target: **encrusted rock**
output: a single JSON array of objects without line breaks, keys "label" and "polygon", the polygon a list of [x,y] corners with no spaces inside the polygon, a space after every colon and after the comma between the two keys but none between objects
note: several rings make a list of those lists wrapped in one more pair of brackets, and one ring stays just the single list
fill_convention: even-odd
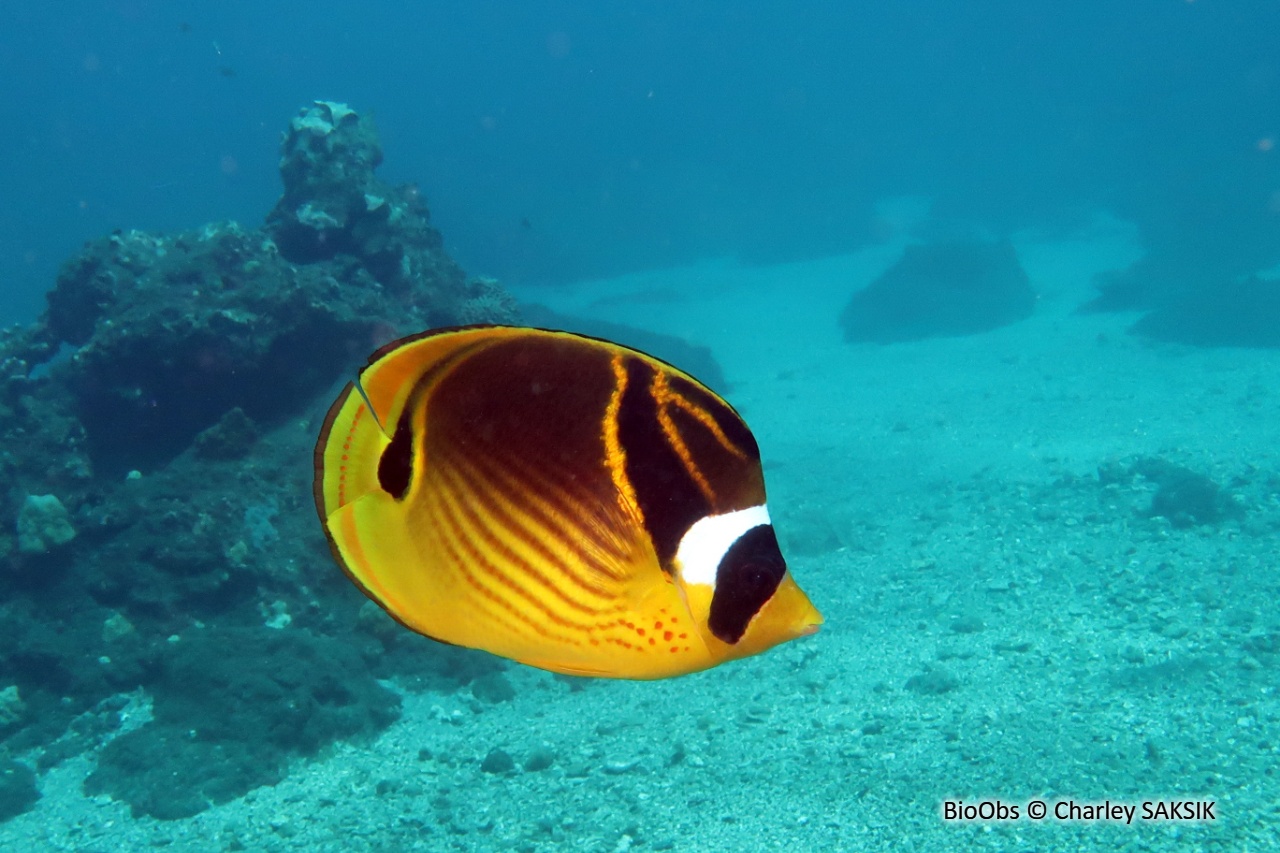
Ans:
[{"label": "encrusted rock", "polygon": [[286,190],[261,231],[228,221],[173,235],[124,230],[92,242],[63,266],[43,318],[31,330],[0,335],[0,366],[12,374],[9,385],[18,392],[59,348],[75,348],[68,359],[50,364],[36,404],[54,410],[32,418],[31,429],[65,433],[60,446],[77,451],[82,427],[89,458],[68,467],[69,472],[98,470],[110,476],[156,468],[191,445],[197,434],[216,427],[197,447],[210,458],[239,459],[251,441],[250,423],[261,430],[296,414],[345,371],[358,367],[370,351],[394,338],[435,326],[516,320],[515,304],[493,279],[470,279],[446,254],[417,188],[388,186],[373,174],[382,154],[373,123],[342,104],[321,101],[295,117],[284,140],[281,173]]},{"label": "encrusted rock", "polygon": [[54,494],[42,495],[28,495],[23,504],[17,520],[18,544],[20,552],[27,554],[42,554],[75,538],[76,533],[66,509]]},{"label": "encrusted rock", "polygon": [[248,454],[258,436],[257,426],[238,406],[224,414],[215,425],[197,434],[194,444],[195,453],[205,459],[220,460],[230,460],[242,458]]},{"label": "encrusted rock", "polygon": [[25,712],[26,707],[20,695],[19,688],[15,685],[11,685],[0,691],[0,729],[5,728],[19,721]]}]

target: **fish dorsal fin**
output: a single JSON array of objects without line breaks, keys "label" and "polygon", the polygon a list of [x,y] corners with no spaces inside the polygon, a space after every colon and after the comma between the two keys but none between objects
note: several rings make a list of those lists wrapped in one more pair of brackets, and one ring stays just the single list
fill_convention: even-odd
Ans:
[{"label": "fish dorsal fin", "polygon": [[383,429],[389,434],[411,398],[421,396],[434,381],[447,374],[449,367],[479,349],[498,342],[511,335],[513,331],[504,327],[461,327],[433,330],[389,344],[371,355],[368,364],[360,373],[358,384]]}]

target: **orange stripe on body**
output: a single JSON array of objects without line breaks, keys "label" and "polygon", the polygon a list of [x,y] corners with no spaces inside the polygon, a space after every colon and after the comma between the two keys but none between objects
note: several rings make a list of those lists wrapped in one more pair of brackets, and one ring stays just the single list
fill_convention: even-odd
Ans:
[{"label": "orange stripe on body", "polygon": [[[549,484],[539,485],[531,483],[527,472],[519,463],[495,465],[489,460],[475,459],[467,462],[479,475],[511,495],[536,494],[541,500],[527,500],[520,504],[509,498],[510,506],[519,510],[527,524],[520,526],[522,531],[529,532],[529,524],[547,535],[568,542],[583,540],[615,561],[616,565],[610,565],[597,559],[590,549],[581,549],[580,555],[584,563],[597,573],[613,580],[621,580],[624,574],[618,569],[629,556],[618,547],[619,543],[596,535],[596,531],[576,523],[574,514],[570,514],[564,507],[574,504],[574,499],[569,496],[552,496],[549,490],[557,488]],[[579,576],[569,565],[560,565],[566,575],[586,591],[599,595],[606,595],[611,591],[592,578]],[[550,562],[559,563],[554,555],[536,535],[525,540]],[[510,473],[509,469],[518,469],[517,474],[522,475],[523,483]],[[585,504],[586,500],[578,500],[579,506]],[[511,527],[517,526],[512,520]]]},{"label": "orange stripe on body", "polygon": [[671,392],[666,382],[666,375],[661,371],[654,371],[650,392],[657,403],[657,414],[660,428],[672,449],[680,460],[692,480],[709,503],[714,504],[716,496],[710,484],[694,460],[678,429],[672,420],[668,410],[669,405],[678,397]]},{"label": "orange stripe on body", "polygon": [[[577,531],[612,562],[593,561],[593,565],[601,574],[614,580],[622,580],[625,576],[624,566],[633,558],[633,550],[615,537],[602,537],[599,530],[584,527],[577,522],[583,517],[583,508],[598,504],[602,499],[571,478],[561,483],[549,484],[540,494],[541,504],[530,503],[527,508],[531,515],[538,514],[547,519],[547,527]],[[540,479],[533,466],[519,457],[514,456],[503,459],[503,465],[511,470],[511,477],[523,478],[525,482],[537,483]],[[619,515],[634,522],[638,529],[639,521],[627,514],[625,507],[617,506]],[[544,512],[537,512],[539,505]]]},{"label": "orange stripe on body", "polygon": [[[480,596],[480,600],[472,600],[471,605],[479,609],[490,620],[505,627],[518,636],[523,636],[526,640],[532,635],[546,639],[556,639],[542,626],[521,612],[507,599],[500,595],[484,584],[467,569],[467,561],[452,541],[442,536],[439,543],[447,558],[460,574],[465,584],[471,588]],[[512,624],[504,617],[512,617],[517,624]],[[490,605],[496,605],[498,609],[493,609]],[[458,543],[466,541],[459,538]]]},{"label": "orange stripe on body", "polygon": [[[488,542],[490,548],[572,609],[590,616],[599,615],[602,610],[579,601],[567,595],[561,586],[520,555],[507,543],[493,533],[492,526],[484,523],[477,512],[464,500],[459,500],[458,507],[465,517],[472,533]],[[481,505],[488,516],[499,523],[504,530],[519,538],[535,550],[553,567],[560,570],[563,576],[574,580],[585,591],[600,597],[609,591],[599,587],[593,588],[586,586],[560,563],[552,552],[522,529],[515,528],[510,515],[500,506],[479,491],[469,489],[467,494]],[[463,494],[459,484],[466,481],[465,473],[459,477],[442,465],[437,467],[436,474],[454,494]],[[573,627],[584,627],[578,623]]]},{"label": "orange stripe on body", "polygon": [[[751,458],[729,439],[713,416],[707,413],[706,409],[692,402],[682,395],[670,389],[663,376],[662,381],[662,392],[660,396],[655,392],[660,406],[675,405],[690,415],[705,427],[723,448],[738,458],[744,460]],[[655,381],[655,386],[659,383]]]},{"label": "orange stripe on body", "polygon": [[619,503],[628,514],[632,515],[643,524],[643,515],[633,487],[626,474],[626,454],[619,437],[618,419],[623,397],[627,384],[627,372],[623,360],[625,356],[616,353],[611,356],[611,367],[614,374],[614,388],[609,400],[603,420],[603,436],[605,452],[605,460],[619,497]]},{"label": "orange stripe on body", "polygon": [[[497,540],[476,519],[475,513],[462,504],[461,509],[470,524],[465,526],[455,513],[453,503],[441,500],[439,504],[440,517],[448,522],[459,545],[471,562],[502,587],[542,613],[551,622],[563,628],[578,631],[588,630],[591,624],[571,621],[550,611],[545,603],[488,560],[475,543],[477,537],[487,540],[491,545],[507,551],[506,557],[513,562],[518,562],[531,574],[535,571],[526,565],[502,543]],[[537,625],[510,602],[503,599],[511,613],[532,626]],[[564,636],[557,636],[539,626],[536,631],[543,636],[564,641],[576,641]],[[469,574],[466,563],[459,559],[458,566],[465,574]]]}]

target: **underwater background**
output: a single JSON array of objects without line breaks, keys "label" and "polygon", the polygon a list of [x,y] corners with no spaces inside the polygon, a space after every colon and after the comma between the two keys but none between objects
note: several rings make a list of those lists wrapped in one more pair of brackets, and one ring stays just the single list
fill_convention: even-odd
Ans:
[{"label": "underwater background", "polygon": [[[11,125],[0,144],[0,598],[0,845],[11,850],[1016,850],[1280,849],[1280,615],[1280,389],[1280,7],[1273,2],[709,3],[83,2],[3,4],[0,102]],[[332,397],[379,345],[428,328],[486,321],[565,328],[636,345],[700,377],[742,413],[760,443],[774,522],[791,570],[827,619],[818,634],[706,672],[655,683],[564,678],[410,634],[360,595],[334,563],[312,503],[313,446]],[[1030,801],[1136,805],[1134,820],[1028,818]],[[1019,819],[946,821],[945,801],[1018,805]],[[1215,802],[1212,819],[1142,819],[1143,802]]]}]

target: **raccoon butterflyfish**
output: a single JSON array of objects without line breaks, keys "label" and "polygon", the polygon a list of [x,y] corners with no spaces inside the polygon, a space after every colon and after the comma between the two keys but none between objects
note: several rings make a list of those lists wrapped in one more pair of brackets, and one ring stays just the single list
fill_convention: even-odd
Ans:
[{"label": "raccoon butterflyfish", "polygon": [[823,619],[788,573],[765,503],[763,475],[756,440],[733,408],[698,381],[656,358],[620,345],[564,332],[501,326],[477,326],[431,331],[383,346],[331,406],[315,448],[314,497],[335,558],[356,585],[400,623],[435,640],[480,649],[556,673],[654,680],[701,670],[816,631]]}]

